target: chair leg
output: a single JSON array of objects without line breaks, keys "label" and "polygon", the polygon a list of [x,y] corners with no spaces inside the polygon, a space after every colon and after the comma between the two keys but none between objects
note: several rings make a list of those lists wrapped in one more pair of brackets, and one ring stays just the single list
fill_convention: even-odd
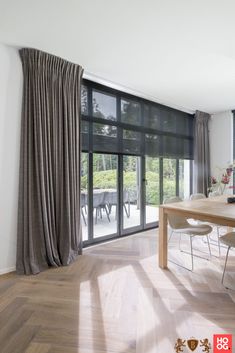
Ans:
[{"label": "chair leg", "polygon": [[127,218],[131,217],[130,216],[130,214],[129,214],[125,203],[123,203],[123,205]]},{"label": "chair leg", "polygon": [[174,232],[172,228],[171,231],[168,241],[168,243],[169,243]]},{"label": "chair leg", "polygon": [[182,251],[181,246],[181,236],[182,234],[180,232],[179,241],[179,250]]},{"label": "chair leg", "polygon": [[[229,252],[230,248],[231,247],[228,247],[226,256],[224,268],[222,277],[222,281],[221,282],[223,286],[224,284],[224,277],[226,269],[228,257]],[[227,288],[226,286],[225,288]]]},{"label": "chair leg", "polygon": [[194,270],[194,266],[193,253],[192,238],[194,237],[190,236],[190,241],[191,255],[192,270],[193,271]]},{"label": "chair leg", "polygon": [[105,205],[104,208],[105,209],[108,220],[110,223],[109,211],[108,213],[107,205]]},{"label": "chair leg", "polygon": [[81,212],[82,216],[85,226],[87,225],[84,213],[82,206],[81,208]]},{"label": "chair leg", "polygon": [[[198,255],[194,255],[193,252],[192,240],[193,236],[190,236],[190,252],[185,251],[181,249],[181,239],[182,233],[179,233],[180,237],[179,238],[179,249],[180,251],[185,253],[191,255],[191,268],[186,267],[169,259],[169,261],[187,270],[192,272],[194,268],[194,261],[193,257]],[[172,229],[172,232],[169,238],[168,242],[170,241],[171,237],[174,232]]]},{"label": "chair leg", "polygon": [[207,240],[208,247],[210,258],[211,256],[211,251],[209,239],[208,235],[206,236]]},{"label": "chair leg", "polygon": [[[193,248],[193,239],[194,235],[191,235],[190,238],[190,252],[186,251],[182,249],[181,248],[181,239],[182,233],[180,233],[179,242],[179,250],[184,253],[191,255],[191,269],[189,268],[187,268],[181,265],[177,264],[178,265],[182,267],[188,269],[186,270],[193,271],[194,269],[194,256],[196,257],[201,258],[205,260],[210,260],[196,254],[194,255]],[[207,238],[208,247],[210,256],[211,256],[211,250],[209,241],[208,236],[206,236]],[[173,231],[172,232],[169,238],[168,242],[170,241]],[[174,263],[176,262],[172,261],[170,261]]]},{"label": "chair leg", "polygon": [[221,252],[220,241],[220,235],[219,228],[217,225],[217,232],[218,242],[219,256],[221,256]]},{"label": "chair leg", "polygon": [[97,224],[98,216],[98,207],[96,207],[95,218],[95,224]]}]

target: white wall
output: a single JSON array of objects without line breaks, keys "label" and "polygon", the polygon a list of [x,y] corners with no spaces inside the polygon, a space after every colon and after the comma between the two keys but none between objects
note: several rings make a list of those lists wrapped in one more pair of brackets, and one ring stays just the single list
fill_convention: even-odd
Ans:
[{"label": "white wall", "polygon": [[170,0],[118,0],[39,0],[0,0],[0,42],[22,46],[37,48],[60,56],[83,66],[87,74],[92,74],[100,80],[104,79],[125,90],[130,90],[141,96],[193,112],[197,109],[206,112],[216,112],[235,108],[235,45],[234,41],[235,25],[234,17],[235,9],[235,0],[224,1],[218,0],[199,0],[195,1],[183,0],[178,1]]},{"label": "white wall", "polygon": [[22,98],[22,81],[23,83],[21,64],[17,49],[0,44],[0,274],[14,270],[16,257],[16,242],[17,220],[18,183],[19,167],[20,133],[21,100]]},{"label": "white wall", "polygon": [[221,173],[218,168],[226,168],[229,164],[233,162],[233,115],[231,111],[224,112],[212,115],[209,127],[210,133],[210,142],[211,164],[211,169],[212,175],[219,176]]}]

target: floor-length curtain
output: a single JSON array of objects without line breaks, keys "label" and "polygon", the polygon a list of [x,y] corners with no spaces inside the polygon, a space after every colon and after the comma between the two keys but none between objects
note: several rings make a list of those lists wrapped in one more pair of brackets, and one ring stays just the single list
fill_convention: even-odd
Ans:
[{"label": "floor-length curtain", "polygon": [[207,196],[208,191],[210,175],[210,160],[209,137],[209,129],[208,127],[209,123],[210,115],[204,112],[196,111],[195,115],[194,134],[194,170],[193,168],[194,174],[194,193],[203,193]]},{"label": "floor-length curtain", "polygon": [[18,226],[17,253],[16,269],[19,274],[35,274],[51,266],[69,265],[81,252],[80,197],[80,91],[82,71],[81,67],[54,56],[38,50],[25,48],[20,50],[20,56],[22,61],[24,82],[22,109],[21,145],[20,164],[19,199]]}]

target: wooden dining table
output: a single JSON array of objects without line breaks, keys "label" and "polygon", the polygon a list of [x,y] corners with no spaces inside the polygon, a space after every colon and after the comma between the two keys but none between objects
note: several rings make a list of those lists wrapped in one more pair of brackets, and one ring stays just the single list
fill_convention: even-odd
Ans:
[{"label": "wooden dining table", "polygon": [[163,268],[163,269],[167,268],[168,258],[168,215],[172,214],[184,217],[188,219],[194,219],[208,222],[219,225],[226,226],[230,229],[235,227],[235,203],[227,203],[227,199],[229,195],[223,195],[214,197],[196,200],[190,200],[168,204],[161,205],[159,208],[159,267]]}]

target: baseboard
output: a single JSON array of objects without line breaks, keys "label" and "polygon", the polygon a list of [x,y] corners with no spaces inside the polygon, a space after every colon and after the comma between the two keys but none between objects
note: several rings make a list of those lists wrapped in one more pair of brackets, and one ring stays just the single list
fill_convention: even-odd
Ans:
[{"label": "baseboard", "polygon": [[10,268],[0,269],[0,275],[6,274],[12,272],[13,272],[17,269],[14,267],[8,267]]}]

